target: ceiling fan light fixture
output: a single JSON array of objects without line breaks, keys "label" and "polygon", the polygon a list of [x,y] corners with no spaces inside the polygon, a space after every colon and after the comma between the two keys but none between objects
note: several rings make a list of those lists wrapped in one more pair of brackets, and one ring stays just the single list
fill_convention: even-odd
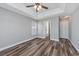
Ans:
[{"label": "ceiling fan light fixture", "polygon": [[37,6],[37,5],[35,5],[34,7],[36,10]]},{"label": "ceiling fan light fixture", "polygon": [[38,12],[40,9],[41,8],[37,8]]},{"label": "ceiling fan light fixture", "polygon": [[42,9],[48,9],[48,7],[43,5],[40,3],[35,3],[35,5],[29,5],[25,7],[33,7],[36,11],[37,12],[38,12]]},{"label": "ceiling fan light fixture", "polygon": [[42,7],[40,4],[38,8],[41,9]]}]

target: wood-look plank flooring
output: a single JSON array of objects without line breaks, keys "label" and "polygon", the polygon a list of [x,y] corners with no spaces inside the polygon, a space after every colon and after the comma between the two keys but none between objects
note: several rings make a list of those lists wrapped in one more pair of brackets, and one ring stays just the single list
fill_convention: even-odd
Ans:
[{"label": "wood-look plank flooring", "polygon": [[0,56],[78,56],[79,54],[76,49],[75,49],[71,43],[68,39],[64,39],[62,38],[58,41],[49,40],[40,38],[35,38],[35,39],[28,41],[18,45],[5,50],[0,52]]}]

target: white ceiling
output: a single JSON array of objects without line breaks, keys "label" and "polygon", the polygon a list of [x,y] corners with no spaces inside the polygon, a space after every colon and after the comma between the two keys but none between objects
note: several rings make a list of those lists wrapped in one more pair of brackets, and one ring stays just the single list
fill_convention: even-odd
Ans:
[{"label": "white ceiling", "polygon": [[32,7],[33,8],[28,8],[25,6],[30,5],[35,3],[0,3],[0,7],[2,7],[17,13],[21,14],[25,16],[27,16],[36,20],[38,20],[46,18],[57,15],[64,14],[71,14],[72,13],[78,8],[79,4],[77,3],[41,3],[49,8],[47,10],[45,9],[46,10],[43,9],[39,12],[37,14],[34,8]]}]

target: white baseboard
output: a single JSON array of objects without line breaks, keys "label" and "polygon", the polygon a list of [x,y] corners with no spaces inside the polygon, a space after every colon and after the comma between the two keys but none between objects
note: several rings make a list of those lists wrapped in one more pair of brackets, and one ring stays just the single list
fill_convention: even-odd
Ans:
[{"label": "white baseboard", "polygon": [[52,39],[52,38],[49,40],[59,41],[59,39]]},{"label": "white baseboard", "polygon": [[70,40],[72,44],[79,53],[79,49],[72,40]]},{"label": "white baseboard", "polygon": [[[32,37],[26,40],[22,41],[16,43],[3,48],[0,48],[0,51],[2,51],[9,48],[17,45],[22,43],[33,39],[34,38],[40,37],[38,36],[34,36],[36,37]],[[74,43],[75,42],[73,42],[70,40],[72,44],[76,49],[79,53],[79,50]],[[52,40],[59,41],[59,39],[50,39]],[[43,38],[45,37],[41,37],[39,38]]]},{"label": "white baseboard", "polygon": [[36,36],[39,38],[45,38],[47,36]]},{"label": "white baseboard", "polygon": [[22,43],[33,39],[33,38],[37,38],[36,37],[32,37],[28,39],[23,41],[18,42],[14,44],[10,45],[6,47],[0,48],[0,51],[2,51],[9,48],[17,45]]}]

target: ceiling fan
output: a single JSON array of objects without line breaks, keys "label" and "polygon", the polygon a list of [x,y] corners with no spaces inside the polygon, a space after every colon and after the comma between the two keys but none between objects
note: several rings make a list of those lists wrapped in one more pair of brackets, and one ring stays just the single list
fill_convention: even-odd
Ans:
[{"label": "ceiling fan", "polygon": [[34,7],[36,10],[37,13],[40,9],[44,8],[42,9],[48,9],[48,7],[43,5],[40,3],[35,3],[35,5],[29,5],[25,7]]}]

